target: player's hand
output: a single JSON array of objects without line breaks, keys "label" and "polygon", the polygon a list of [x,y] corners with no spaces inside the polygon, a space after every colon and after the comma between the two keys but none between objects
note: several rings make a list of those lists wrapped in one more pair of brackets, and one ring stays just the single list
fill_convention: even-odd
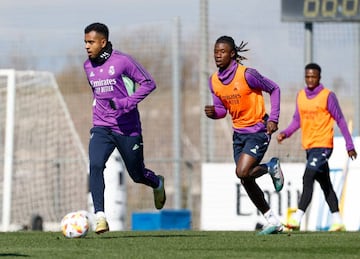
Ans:
[{"label": "player's hand", "polygon": [[278,124],[276,122],[272,121],[268,121],[266,125],[267,129],[267,134],[271,135],[278,130]]},{"label": "player's hand", "polygon": [[286,138],[286,135],[283,133],[279,133],[277,136],[277,140],[279,144],[280,143]]},{"label": "player's hand", "polygon": [[111,99],[112,100],[109,100],[110,107],[114,110],[117,110],[117,107],[115,101]]},{"label": "player's hand", "polygon": [[348,152],[348,156],[353,160],[357,158],[357,152],[353,149],[354,150],[349,150]]},{"label": "player's hand", "polygon": [[121,113],[121,114],[130,112],[132,110],[136,108],[136,102],[130,100],[130,97],[118,98],[115,97],[109,100],[109,104],[112,109],[117,111]]},{"label": "player's hand", "polygon": [[206,105],[204,109],[206,116],[210,118],[214,118],[215,116],[215,109],[214,105]]}]

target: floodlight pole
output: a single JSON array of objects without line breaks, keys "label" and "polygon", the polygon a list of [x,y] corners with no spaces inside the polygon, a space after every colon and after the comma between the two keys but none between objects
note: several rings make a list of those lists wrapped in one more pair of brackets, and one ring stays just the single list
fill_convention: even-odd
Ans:
[{"label": "floodlight pole", "polygon": [[[313,23],[311,22],[305,22],[305,58],[304,56],[305,65],[309,63],[313,62]],[[305,217],[305,228],[307,231],[309,222],[309,217]],[[309,211],[311,207],[311,203],[309,206]]]},{"label": "floodlight pole", "polygon": [[305,22],[305,60],[304,58],[305,64],[307,64],[313,62],[313,23],[311,22]]},{"label": "floodlight pole", "polygon": [[180,85],[181,80],[180,51],[181,31],[180,18],[175,16],[174,20],[174,24],[172,46],[172,64],[173,98],[173,145],[174,173],[174,209],[181,209],[182,192],[181,187],[181,166],[182,160],[181,158],[182,154],[181,139],[182,125],[181,121],[182,113],[181,104],[182,100],[181,83]]},{"label": "floodlight pole", "polygon": [[200,53],[199,68],[200,72],[199,77],[200,107],[200,127],[201,149],[201,158],[202,162],[207,162],[211,161],[213,151],[213,147],[211,145],[215,141],[212,141],[212,125],[209,120],[205,115],[203,111],[205,105],[210,103],[210,92],[208,88],[208,80],[209,76],[208,69],[208,44],[209,40],[208,25],[208,0],[200,0]]},{"label": "floodlight pole", "polygon": [[[355,79],[353,97],[354,95],[354,101],[353,99],[355,109],[354,116],[354,123],[353,136],[360,136],[360,119],[359,115],[360,107],[360,77],[359,73],[355,73]],[[358,23],[355,27],[357,31],[353,34],[358,36],[356,37],[355,38],[355,67],[355,71],[359,71],[360,67],[360,42],[359,44],[360,38],[360,23]]]}]

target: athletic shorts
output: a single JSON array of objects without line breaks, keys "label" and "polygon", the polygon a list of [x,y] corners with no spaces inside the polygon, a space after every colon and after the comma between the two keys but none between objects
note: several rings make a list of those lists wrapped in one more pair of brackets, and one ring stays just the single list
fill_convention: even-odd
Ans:
[{"label": "athletic shorts", "polygon": [[255,158],[260,162],[264,156],[268,148],[270,142],[271,136],[265,132],[255,133],[241,134],[234,131],[233,138],[233,148],[234,160],[236,164],[241,154],[241,153],[245,153]]},{"label": "athletic shorts", "polygon": [[332,153],[333,149],[329,148],[312,148],[306,150],[306,157],[307,161],[306,166],[307,168],[315,171],[319,171],[323,172],[329,170],[328,160],[330,157]]}]

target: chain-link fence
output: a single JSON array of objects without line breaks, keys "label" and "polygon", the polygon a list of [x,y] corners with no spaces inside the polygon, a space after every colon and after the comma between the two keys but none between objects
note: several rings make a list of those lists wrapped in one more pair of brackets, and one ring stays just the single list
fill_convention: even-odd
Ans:
[{"label": "chain-link fence", "polygon": [[[110,38],[115,48],[132,55],[155,77],[158,88],[139,105],[142,120],[146,166],[156,172],[165,175],[168,198],[166,208],[173,208],[173,198],[175,189],[173,173],[174,157],[172,129],[173,125],[171,50],[172,21],[148,23],[124,28],[110,28]],[[209,65],[209,76],[215,69],[212,56],[212,47],[217,37],[229,33],[237,42],[248,41],[250,50],[246,55],[248,59],[244,64],[257,69],[260,73],[278,83],[282,90],[280,128],[285,128],[291,120],[295,107],[296,92],[304,86],[304,25],[300,23],[280,23],[280,0],[267,10],[258,10],[257,15],[258,19],[241,19],[245,11],[241,10],[238,21],[227,24],[226,14],[222,14],[222,20],[217,19],[213,12],[209,15]],[[209,145],[212,155],[212,162],[232,162],[232,131],[230,118],[209,122],[212,130],[201,132],[200,118],[204,115],[199,92],[199,55],[201,47],[197,29],[182,35],[180,54],[181,58],[182,115],[181,132],[182,155],[181,164],[182,207],[192,209],[193,228],[199,228],[201,185],[201,134],[209,134],[211,141]],[[86,57],[82,39],[82,31],[78,31],[79,44],[65,53],[58,53],[56,49],[43,53],[39,51],[26,53],[21,42],[6,42],[13,46],[12,51],[0,52],[4,58],[0,63],[0,68],[33,69],[45,66],[55,73],[59,85],[84,148],[86,152],[91,124],[91,92],[82,69],[82,63]],[[358,65],[353,53],[358,53],[359,25],[346,23],[314,24],[314,61],[323,66],[322,83],[337,94],[346,119],[352,119],[356,116],[354,95],[358,88],[357,81]],[[300,145],[300,136],[298,131],[291,139],[279,146],[273,139],[264,161],[273,156],[279,156],[283,162],[302,162],[306,159]],[[153,210],[152,190],[147,187],[133,183],[128,179],[128,219],[128,224],[130,228],[130,215],[134,210]],[[34,32],[33,37],[40,40],[44,39],[44,32]],[[265,95],[267,106],[269,111],[269,98]],[[247,3],[241,3],[242,8]]]}]

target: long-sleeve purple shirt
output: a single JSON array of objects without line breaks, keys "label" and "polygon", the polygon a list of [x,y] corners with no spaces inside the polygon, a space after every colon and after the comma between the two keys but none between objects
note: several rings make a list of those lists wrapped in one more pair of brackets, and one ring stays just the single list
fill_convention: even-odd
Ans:
[{"label": "long-sleeve purple shirt", "polygon": [[[89,59],[84,62],[84,67],[89,83],[92,88],[94,101],[93,104],[93,126],[97,126],[108,127],[112,130],[123,135],[134,136],[141,134],[141,125],[139,112],[136,105],[141,101],[156,88],[155,81],[147,71],[137,62],[130,56],[115,50],[113,50],[111,55],[104,64],[97,66],[93,65]],[[132,94],[127,91],[125,84],[122,78],[124,76],[129,78],[138,85],[136,91]],[[117,107],[115,111],[110,105],[110,100],[114,101]]]},{"label": "long-sleeve purple shirt", "polygon": [[[245,73],[245,78],[250,88],[263,91],[269,93],[270,97],[271,109],[268,120],[271,121],[278,122],[280,113],[280,89],[278,85],[269,79],[261,75],[256,69],[250,68],[246,68]],[[213,102],[215,109],[215,119],[219,119],[225,117],[227,113],[227,109],[223,104],[220,98],[214,94],[212,83],[210,76],[209,83],[209,87],[212,94]],[[234,59],[227,70],[218,72],[218,77],[221,82],[225,85],[230,83],[233,79],[237,70],[238,64]],[[233,128],[235,132],[244,133],[251,133],[262,132],[266,131],[265,124],[261,122],[256,124],[249,127],[238,129]]]},{"label": "long-sleeve purple shirt", "polygon": [[[336,93],[330,92],[327,102],[327,109],[333,118],[336,122],[345,140],[346,146],[347,151],[354,149],[352,138],[348,129],[347,124],[335,94]],[[299,111],[297,103],[296,106],[292,121],[287,128],[280,132],[285,134],[287,138],[289,137],[296,131],[300,128],[300,116]],[[319,84],[315,89],[311,90],[306,87],[305,91],[307,98],[311,99],[318,95],[324,88],[323,84]]]}]

